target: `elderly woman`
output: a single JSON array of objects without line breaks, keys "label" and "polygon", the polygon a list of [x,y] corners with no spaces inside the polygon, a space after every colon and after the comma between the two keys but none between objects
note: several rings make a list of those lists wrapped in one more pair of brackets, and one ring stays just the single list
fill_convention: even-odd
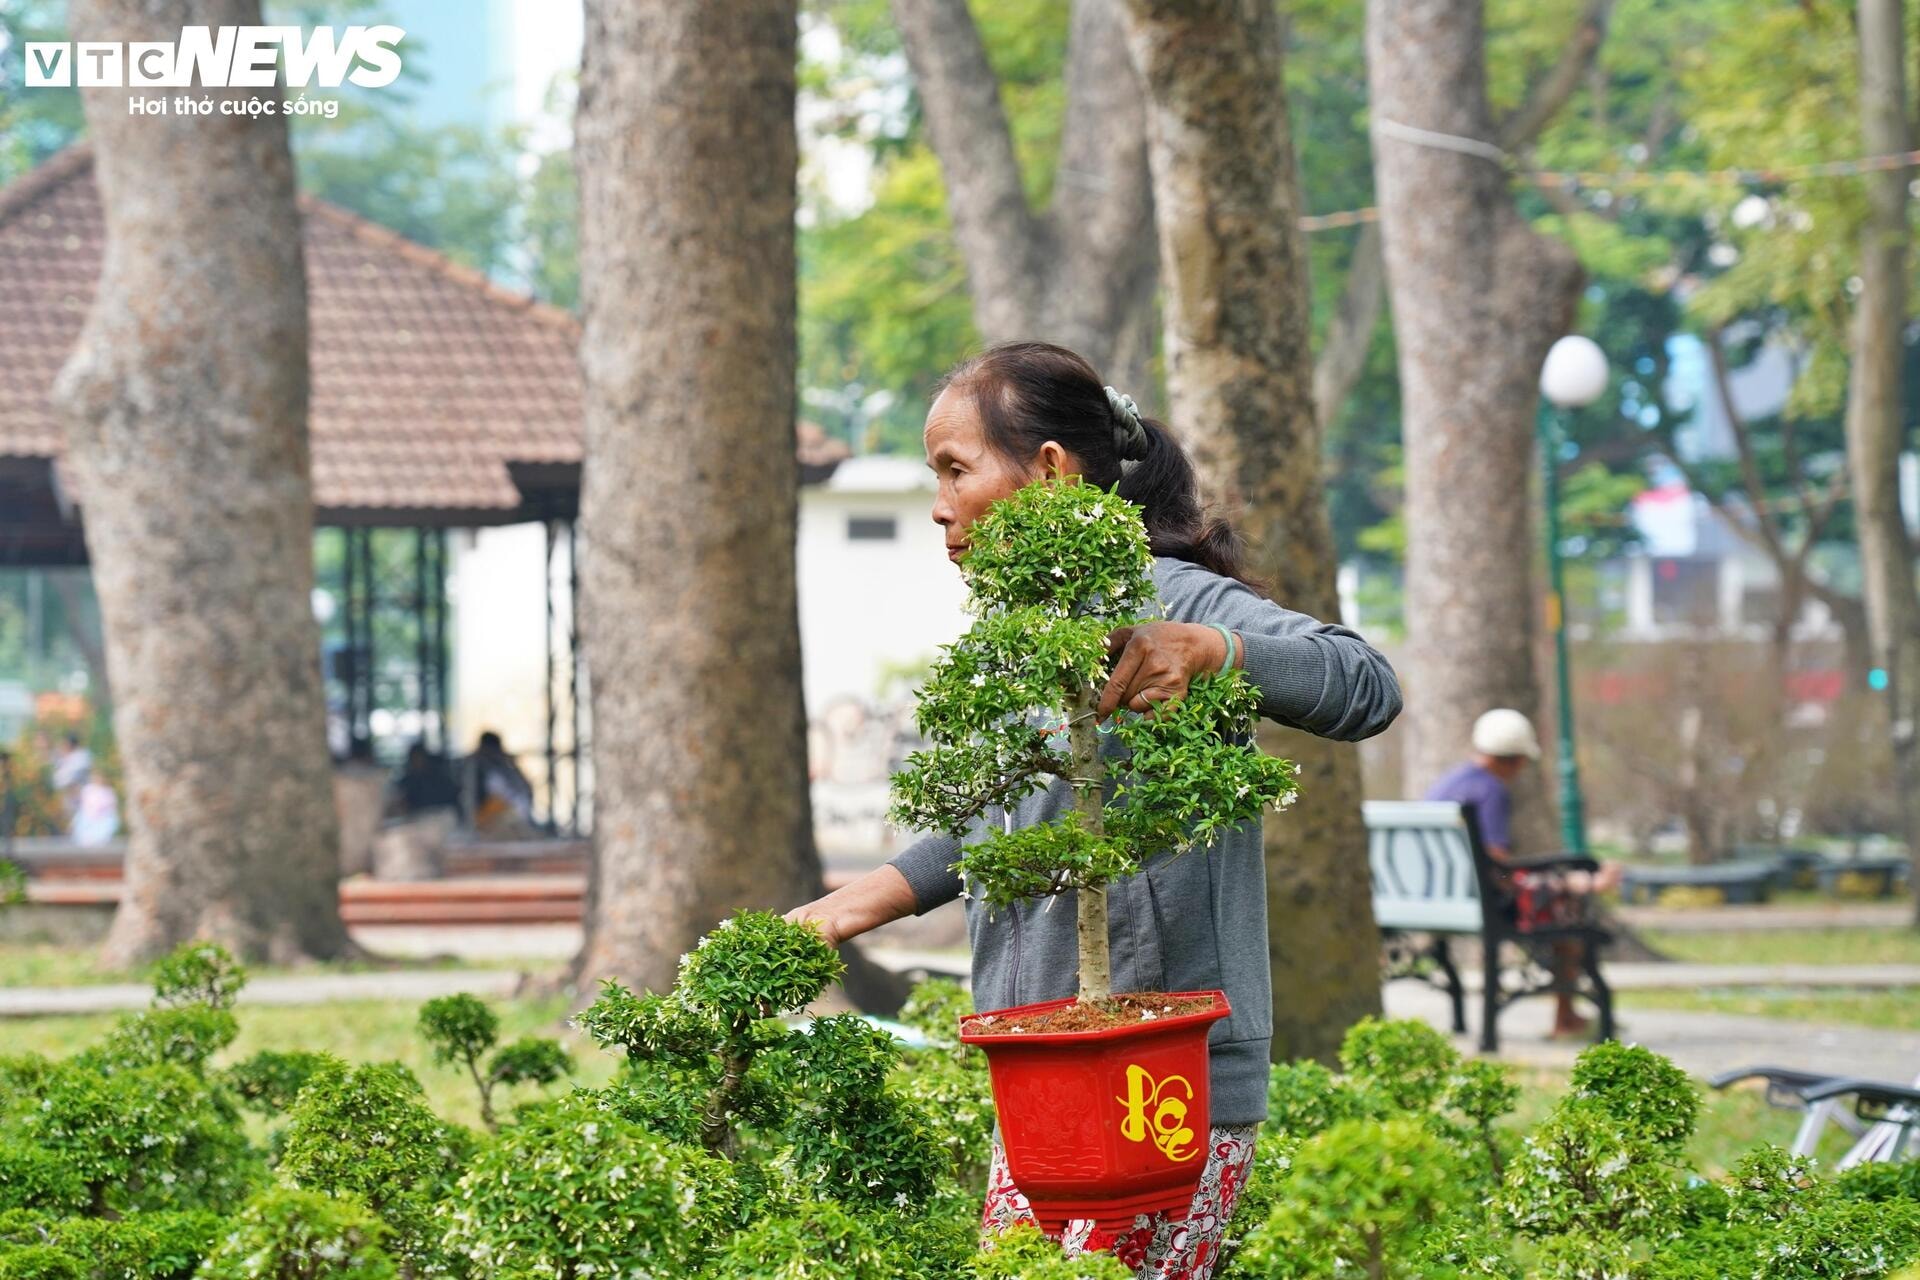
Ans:
[{"label": "elderly woman", "polygon": [[[926,420],[923,444],[939,485],[931,517],[943,528],[949,560],[963,561],[972,524],[995,502],[1048,475],[1078,475],[1141,506],[1154,553],[1153,576],[1165,619],[1114,632],[1115,659],[1099,705],[1101,715],[1182,697],[1193,677],[1233,664],[1257,688],[1263,716],[1324,737],[1351,741],[1379,733],[1401,709],[1399,684],[1385,659],[1352,631],[1293,612],[1264,597],[1243,566],[1239,539],[1229,525],[1203,515],[1191,462],[1165,424],[1142,416],[1079,355],[1048,343],[998,345],[959,365],[944,379]],[[1225,835],[1207,854],[1151,857],[1139,874],[1113,883],[1108,893],[1114,991],[1225,989],[1233,1012],[1211,1030],[1211,1144],[1208,1164],[1185,1221],[1142,1215],[1130,1231],[1106,1232],[1085,1221],[1069,1224],[1063,1242],[1070,1252],[1108,1247],[1143,1278],[1207,1280],[1234,1200],[1250,1169],[1256,1129],[1265,1116],[1272,1005],[1261,831],[1254,823]],[[1074,904],[1033,902],[990,913],[975,896],[967,901],[975,1005],[987,1009],[1072,996],[1078,987]],[[814,921],[835,943],[910,914],[924,914],[960,896],[964,885],[951,869],[961,842],[936,834],[914,844],[871,873],[788,915]],[[1031,1214],[1010,1180],[996,1139],[983,1230],[996,1232]],[[1009,814],[990,812],[983,821],[995,828],[1046,823],[1069,808],[1072,789],[1056,779]]]}]

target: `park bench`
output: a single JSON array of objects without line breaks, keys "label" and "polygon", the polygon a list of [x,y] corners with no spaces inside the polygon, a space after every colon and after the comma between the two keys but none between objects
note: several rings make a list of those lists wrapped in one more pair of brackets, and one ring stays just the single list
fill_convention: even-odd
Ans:
[{"label": "park bench", "polygon": [[[1611,1039],[1614,1033],[1612,994],[1600,971],[1599,950],[1610,937],[1597,923],[1585,922],[1521,931],[1501,887],[1503,870],[1597,870],[1593,859],[1563,854],[1513,860],[1501,867],[1487,854],[1471,813],[1452,802],[1372,801],[1362,806],[1368,833],[1374,911],[1386,952],[1385,981],[1415,976],[1445,991],[1451,999],[1453,1031],[1466,1033],[1464,984],[1450,951],[1450,938],[1468,935],[1479,939],[1483,970],[1480,1045],[1483,1052],[1498,1052],[1497,1020],[1502,1010],[1520,999],[1559,990],[1551,952],[1553,943],[1568,939],[1578,945],[1586,986],[1574,990],[1597,1006],[1600,1038]],[[1508,942],[1527,958],[1511,989],[1501,979]]]},{"label": "park bench", "polygon": [[1670,896],[1691,906],[1707,901],[1717,904],[1758,904],[1768,902],[1776,882],[1777,864],[1770,859],[1694,866],[1665,867],[1629,866],[1624,869],[1620,892],[1623,903],[1659,903]]},{"label": "park bench", "polygon": [[[1920,1123],[1920,1076],[1912,1086],[1774,1066],[1753,1066],[1729,1071],[1711,1078],[1710,1085],[1717,1090],[1751,1080],[1763,1081],[1769,1105],[1803,1111],[1803,1118],[1791,1148],[1793,1155],[1814,1156],[1823,1128],[1833,1122],[1858,1141],[1836,1164],[1841,1170],[1866,1162],[1900,1161]],[[1841,1104],[1851,1098],[1851,1108],[1842,1109]]]}]

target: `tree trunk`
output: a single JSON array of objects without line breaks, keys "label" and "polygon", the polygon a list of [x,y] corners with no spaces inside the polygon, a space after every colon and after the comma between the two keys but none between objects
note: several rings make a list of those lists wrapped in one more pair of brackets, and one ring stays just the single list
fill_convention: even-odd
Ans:
[{"label": "tree trunk", "polygon": [[[1090,685],[1075,688],[1067,706],[1075,809],[1082,827],[1096,836],[1105,835],[1103,810],[1106,770],[1099,748],[1099,730],[1094,717],[1100,692]],[[1109,909],[1106,885],[1079,888],[1076,893],[1077,914],[1076,935],[1078,959],[1078,1001],[1082,1003],[1104,1000],[1112,994]]]},{"label": "tree trunk", "polygon": [[[1920,743],[1916,743],[1916,721],[1920,719],[1920,589],[1916,589],[1914,555],[1900,506],[1898,465],[1905,434],[1902,399],[1908,232],[1908,169],[1901,168],[1865,175],[1870,210],[1863,235],[1846,430],[1871,649],[1876,668],[1885,673],[1894,774],[1908,850],[1914,861],[1915,924],[1920,927]],[[1904,71],[1904,6],[1901,0],[1861,0],[1858,13],[1863,144],[1871,155],[1900,154],[1910,149]]]},{"label": "tree trunk", "polygon": [[[1187,435],[1206,489],[1238,516],[1259,572],[1269,576],[1280,602],[1322,618],[1337,618],[1336,557],[1321,482],[1321,440],[1314,406],[1305,249],[1282,77],[1283,35],[1277,10],[1261,0],[1129,0],[1130,43],[1148,86],[1148,132],[1166,300],[1164,319],[1173,417]],[[1270,958],[1276,999],[1273,1050],[1275,1058],[1332,1057],[1351,1023],[1380,1009],[1377,931],[1372,920],[1357,748],[1297,733],[1271,730],[1262,745],[1299,763],[1301,802],[1266,823]]]},{"label": "tree trunk", "polygon": [[576,143],[581,184],[586,452],[582,499],[582,624],[591,681],[596,817],[584,945],[573,966],[578,983],[613,975],[655,992],[672,988],[680,957],[722,919],[743,908],[786,909],[823,891],[808,796],[795,571],[798,473],[795,452],[796,0],[680,0],[642,5],[593,0],[588,5]]},{"label": "tree trunk", "polygon": [[[82,334],[55,387],[81,499],[115,702],[114,726],[124,762],[129,832],[125,893],[105,945],[107,963],[130,965],[194,936],[216,939],[247,958],[285,962],[348,950],[337,907],[338,843],[325,736],[318,633],[309,602],[313,585],[306,298],[293,166],[280,115],[130,116],[127,89],[82,90],[108,235],[102,277]],[[184,25],[259,25],[258,0],[74,0],[69,23],[75,41],[173,40]],[[214,99],[278,98],[277,91],[210,90]]]},{"label": "tree trunk", "polygon": [[[1532,578],[1538,539],[1529,513],[1538,376],[1548,345],[1570,327],[1582,275],[1570,250],[1531,231],[1513,207],[1503,165],[1471,150],[1496,138],[1485,98],[1481,0],[1368,0],[1367,40],[1375,167],[1402,390],[1406,485],[1406,620],[1409,636],[1408,783],[1414,795],[1467,753],[1474,718],[1492,707],[1512,707],[1538,720],[1541,702],[1533,642],[1539,600]],[[1516,848],[1536,852],[1558,844],[1541,770],[1532,770],[1516,800]]]},{"label": "tree trunk", "polygon": [[1052,203],[1041,213],[1029,205],[994,73],[965,0],[894,0],[892,5],[926,117],[930,141],[945,176],[956,241],[966,264],[976,327],[985,342],[1041,337],[1078,351],[1144,406],[1152,399],[1151,374],[1155,254],[1143,111],[1136,74],[1129,63],[1117,0],[1073,0],[1065,81],[1066,105]]}]

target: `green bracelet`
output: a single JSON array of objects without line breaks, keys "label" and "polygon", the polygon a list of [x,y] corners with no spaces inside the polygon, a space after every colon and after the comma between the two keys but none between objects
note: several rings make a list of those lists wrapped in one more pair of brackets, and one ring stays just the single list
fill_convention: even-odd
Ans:
[{"label": "green bracelet", "polygon": [[1238,643],[1233,633],[1224,624],[1212,623],[1206,624],[1220,633],[1226,645],[1227,655],[1221,671],[1231,670],[1237,665]]}]

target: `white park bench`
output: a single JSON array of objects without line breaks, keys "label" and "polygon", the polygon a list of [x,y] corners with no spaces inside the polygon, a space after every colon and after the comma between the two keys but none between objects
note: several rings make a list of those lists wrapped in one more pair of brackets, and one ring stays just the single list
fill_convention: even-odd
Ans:
[{"label": "white park bench", "polygon": [[[1497,1018],[1503,1009],[1521,998],[1559,990],[1551,944],[1567,939],[1577,944],[1585,984],[1572,989],[1597,1006],[1600,1039],[1614,1037],[1612,994],[1599,969],[1599,951],[1610,935],[1592,921],[1520,930],[1501,883],[1503,870],[1598,869],[1594,860],[1569,854],[1511,860],[1502,866],[1486,854],[1471,814],[1453,802],[1371,801],[1362,806],[1368,831],[1374,913],[1387,951],[1386,980],[1415,976],[1450,995],[1454,1032],[1466,1032],[1464,987],[1450,951],[1449,938],[1470,935],[1480,940],[1483,963],[1481,1049],[1498,1052]],[[1514,987],[1503,986],[1501,973],[1508,942],[1516,943],[1515,953],[1526,958]]]}]

